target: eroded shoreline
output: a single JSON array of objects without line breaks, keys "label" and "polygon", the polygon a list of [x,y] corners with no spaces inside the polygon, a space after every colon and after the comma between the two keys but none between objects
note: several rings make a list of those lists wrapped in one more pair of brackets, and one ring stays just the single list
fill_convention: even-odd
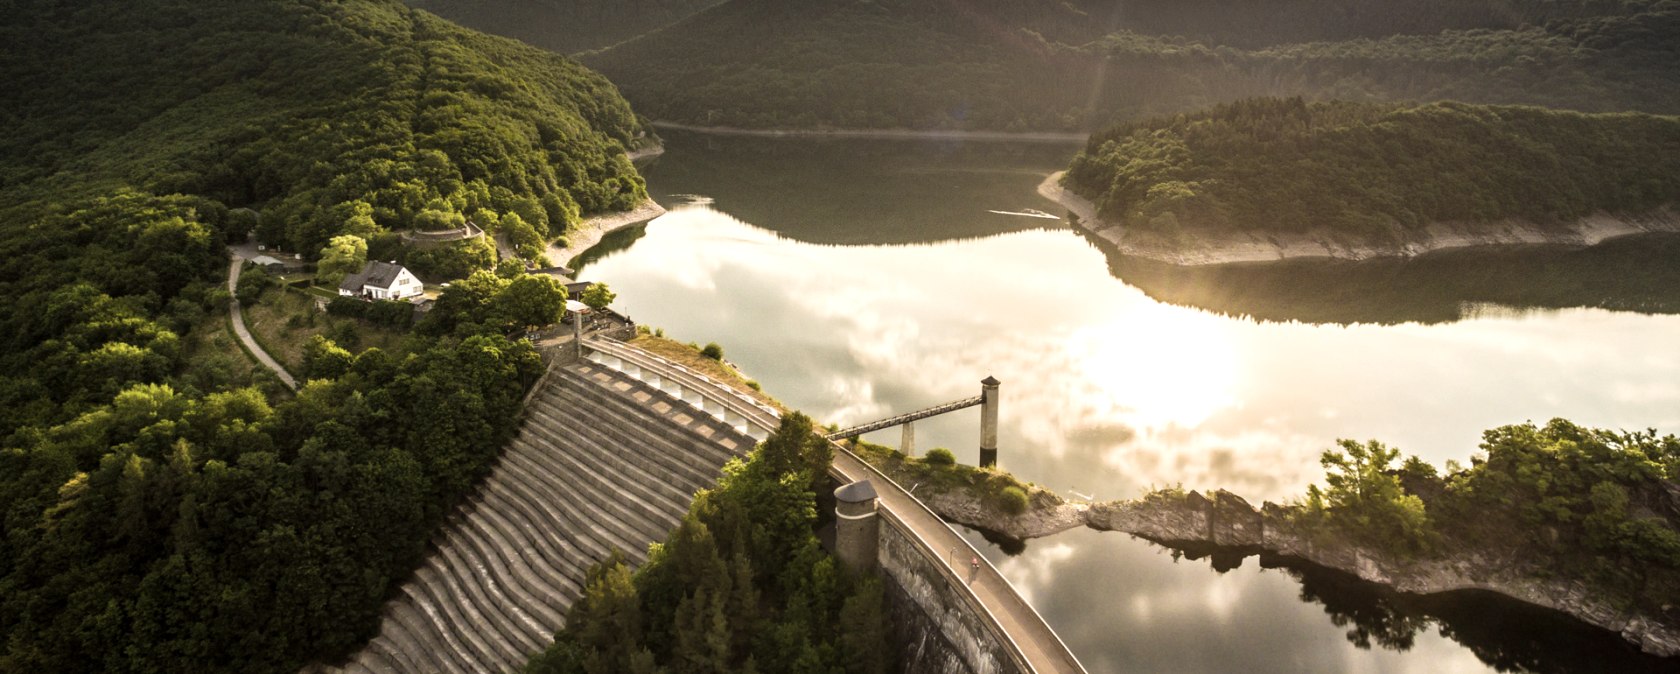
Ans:
[{"label": "eroded shoreline", "polygon": [[1680,216],[1668,210],[1637,220],[1602,214],[1590,216],[1568,225],[1548,227],[1513,220],[1493,223],[1442,223],[1429,226],[1401,245],[1381,247],[1364,244],[1349,245],[1333,241],[1328,237],[1303,234],[1264,235],[1243,233],[1226,234],[1216,238],[1187,235],[1183,241],[1168,241],[1161,237],[1134,233],[1098,217],[1094,203],[1062,187],[1060,180],[1065,171],[1056,171],[1039,184],[1037,192],[1061,205],[1076,217],[1074,227],[1114,247],[1120,254],[1183,266],[1195,266],[1305,259],[1364,260],[1378,258],[1412,257],[1436,251],[1477,247],[1537,245],[1591,246],[1615,238],[1642,234],[1680,232]]}]

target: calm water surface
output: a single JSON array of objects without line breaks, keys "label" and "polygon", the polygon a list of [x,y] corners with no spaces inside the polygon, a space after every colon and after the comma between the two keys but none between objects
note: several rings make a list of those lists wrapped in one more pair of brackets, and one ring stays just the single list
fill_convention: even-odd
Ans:
[{"label": "calm water surface", "polygon": [[[591,252],[583,277],[611,284],[627,314],[678,339],[721,343],[728,357],[782,400],[824,422],[852,424],[974,395],[987,374],[1002,380],[1001,466],[1069,497],[1127,498],[1155,485],[1229,489],[1254,501],[1289,499],[1321,475],[1317,455],[1337,438],[1380,439],[1437,464],[1469,461],[1484,428],[1561,416],[1589,425],[1680,431],[1680,319],[1674,279],[1628,276],[1659,253],[1680,257],[1674,238],[1588,254],[1556,250],[1447,257],[1418,264],[1314,265],[1216,272],[1167,269],[1141,261],[1110,261],[1055,215],[1063,212],[1033,191],[1043,176],[1063,165],[1077,147],[1047,144],[753,139],[671,134],[668,152],[645,169],[651,191],[672,212]],[[1428,602],[1380,596],[1359,585],[1246,562],[1177,559],[1170,550],[1121,535],[1080,530],[1029,543],[1024,550],[982,545],[1093,671],[1429,671],[1632,669],[1661,665],[1633,657],[1616,640],[1494,602],[1463,599]],[[978,413],[971,410],[917,423],[918,447],[947,446],[967,463],[976,460]],[[898,430],[869,438],[896,446]]]}]

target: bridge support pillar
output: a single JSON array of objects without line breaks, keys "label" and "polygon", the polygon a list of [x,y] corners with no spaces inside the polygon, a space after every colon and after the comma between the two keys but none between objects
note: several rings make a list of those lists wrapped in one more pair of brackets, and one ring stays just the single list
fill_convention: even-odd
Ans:
[{"label": "bridge support pillar", "polygon": [[997,432],[999,399],[998,394],[1000,381],[989,375],[982,383],[982,391],[979,463],[980,467],[991,467],[997,465]]},{"label": "bridge support pillar", "polygon": [[902,427],[902,432],[900,452],[906,456],[915,456],[915,447],[914,449],[915,436],[913,422],[906,422]]},{"label": "bridge support pillar", "polygon": [[835,547],[836,555],[844,566],[858,572],[867,572],[875,569],[878,563],[879,523],[877,508],[877,494],[869,480],[861,480],[837,488],[834,493],[836,498],[836,530]]}]

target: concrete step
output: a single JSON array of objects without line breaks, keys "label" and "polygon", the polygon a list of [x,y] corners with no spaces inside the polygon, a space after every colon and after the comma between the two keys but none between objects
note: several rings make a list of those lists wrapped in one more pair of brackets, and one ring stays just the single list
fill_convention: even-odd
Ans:
[{"label": "concrete step", "polygon": [[577,419],[567,419],[544,402],[530,407],[531,420],[543,420],[543,429],[526,435],[547,441],[551,445],[558,444],[557,439],[566,438],[588,450],[569,455],[562,452],[551,453],[556,458],[573,458],[598,473],[614,473],[624,480],[621,485],[624,489],[633,491],[644,501],[666,507],[675,506],[686,510],[685,498],[691,502],[692,494],[684,495],[683,490],[676,485],[677,475],[662,466],[643,457],[629,447],[617,452],[604,451],[606,436],[593,424],[580,423]]},{"label": "concrete step", "polygon": [[[670,419],[685,413],[690,421],[679,423],[695,434],[712,442],[701,448],[724,460],[749,450],[757,442],[697,406],[688,398],[679,400],[667,392],[650,386],[614,370],[590,363],[578,363],[563,369],[557,374],[595,384],[592,390],[615,399],[618,405],[642,415],[652,412]],[[663,411],[657,402],[665,402],[672,405],[671,409]]]},{"label": "concrete step", "polygon": [[406,605],[418,618],[419,623],[413,626],[423,645],[431,646],[435,656],[441,659],[447,658],[454,670],[476,674],[490,674],[479,662],[483,656],[475,652],[466,642],[463,635],[459,634],[443,611],[425,591],[423,585],[408,583],[402,587],[403,596],[407,598]]},{"label": "concrete step", "polygon": [[490,647],[491,661],[502,664],[519,664],[527,651],[525,645],[510,638],[503,632],[502,625],[509,620],[496,611],[495,607],[474,598],[458,581],[448,566],[448,559],[439,554],[434,554],[417,574],[417,578],[423,577],[442,607],[457,615],[456,624],[475,632],[475,636]]},{"label": "concrete step", "polygon": [[571,511],[578,520],[588,523],[587,528],[607,550],[616,549],[623,551],[645,549],[647,541],[652,540],[651,532],[660,530],[660,524],[649,520],[639,511],[612,502],[616,497],[609,486],[603,487],[594,482],[567,475],[556,475],[544,469],[543,462],[528,454],[508,455],[506,461],[525,470],[529,476],[565,500],[556,503],[555,507]]},{"label": "concrete step", "polygon": [[530,571],[525,589],[555,611],[562,621],[566,610],[581,594],[581,589],[568,582],[567,574],[554,566],[560,556],[547,548],[547,542],[531,536],[515,521],[523,516],[519,509],[524,506],[508,502],[498,493],[478,495],[480,503],[488,509],[477,522],[489,526],[488,531],[508,546],[502,551],[516,555],[507,558],[511,564],[517,562]]},{"label": "concrete step", "polygon": [[533,469],[527,457],[515,457],[504,454],[503,466],[506,470],[506,478],[497,486],[521,493],[529,500],[545,510],[583,557],[592,560],[604,559],[613,549],[614,534],[608,532],[605,524],[566,507],[578,498],[569,486],[532,475]]},{"label": "concrete step", "polygon": [[503,519],[502,528],[512,527],[516,530],[509,533],[522,539],[521,545],[528,546],[534,556],[527,556],[527,562],[535,569],[545,574],[544,579],[558,592],[567,597],[563,608],[567,608],[582,594],[581,590],[589,561],[571,552],[553,537],[538,530],[523,511],[533,507],[507,494],[499,485],[496,490],[483,492],[482,496],[487,504],[496,508]]},{"label": "concrete step", "polygon": [[416,597],[416,604],[433,622],[435,627],[449,642],[457,644],[466,650],[474,665],[487,671],[501,671],[508,656],[487,638],[484,632],[495,633],[491,630],[482,630],[482,617],[473,612],[469,618],[469,606],[459,601],[449,593],[446,585],[431,564],[420,569],[404,592]]},{"label": "concrete step", "polygon": [[570,485],[585,498],[569,505],[589,513],[599,521],[613,523],[615,528],[625,534],[625,544],[633,545],[642,541],[662,538],[669,529],[668,516],[671,508],[652,505],[631,494],[623,485],[629,478],[620,473],[604,475],[584,468],[577,456],[588,451],[568,437],[561,440],[564,446],[556,448],[546,436],[526,435],[516,441],[516,451],[507,453],[506,458],[510,463],[524,461],[528,470],[542,471],[554,482]]},{"label": "concrete step", "polygon": [[400,672],[426,672],[432,670],[427,653],[395,617],[397,600],[387,604],[381,624],[380,635],[371,644],[376,647],[383,647],[391,660],[396,663]]},{"label": "concrete step", "polygon": [[487,520],[487,508],[475,499],[475,516],[463,518],[460,532],[475,552],[477,558],[485,563],[517,606],[531,616],[538,626],[555,625],[561,623],[563,612],[558,607],[559,602],[553,599],[554,589],[522,559],[517,549]]},{"label": "concrete step", "polygon": [[[695,419],[693,411],[668,398],[658,399],[646,405],[613,394],[584,382],[579,382],[564,394],[564,400],[574,406],[591,410],[594,414],[588,427],[603,433],[627,434],[634,433],[646,442],[631,445],[628,449],[636,450],[640,458],[676,474],[691,476],[684,482],[708,482],[716,479],[717,469],[736,454],[722,449],[705,437],[679,426],[685,414],[692,424]],[[650,424],[649,415],[665,418],[669,423]],[[662,414],[656,408],[658,403],[664,403],[668,411]]]},{"label": "concrete step", "polygon": [[492,622],[504,634],[522,644],[522,653],[535,653],[546,640],[533,637],[544,629],[527,614],[515,607],[513,600],[506,595],[487,569],[481,565],[470,562],[454,547],[447,546],[439,549],[440,556],[444,558],[453,574],[477,599],[488,613],[499,617]]},{"label": "concrete step", "polygon": [[418,667],[417,671],[456,674],[469,674],[470,670],[463,668],[451,658],[446,648],[427,632],[425,618],[407,602],[400,601],[392,604],[387,614],[397,622],[394,632],[400,642],[406,636],[405,649],[412,648],[409,652],[413,655]]}]

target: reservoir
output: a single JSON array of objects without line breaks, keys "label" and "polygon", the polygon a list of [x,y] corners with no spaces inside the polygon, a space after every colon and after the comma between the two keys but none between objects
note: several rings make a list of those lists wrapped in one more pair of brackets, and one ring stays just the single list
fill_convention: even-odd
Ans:
[{"label": "reservoir", "polygon": [[[1323,475],[1317,458],[1339,438],[1378,439],[1436,465],[1471,462],[1483,429],[1562,416],[1583,425],[1680,433],[1680,283],[1680,236],[1650,236],[1580,251],[1552,248],[1452,252],[1408,262],[1311,262],[1183,270],[1136,260],[1111,261],[1034,188],[1078,151],[1076,144],[738,137],[667,133],[667,152],[644,167],[650,193],[671,212],[643,226],[617,232],[580,258],[582,279],[611,284],[620,311],[679,340],[722,344],[726,357],[780,400],[826,424],[852,425],[978,394],[981,378],[1002,380],[999,466],[1070,499],[1134,498],[1151,487],[1226,488],[1254,502],[1290,500]],[[1642,657],[1615,637],[1549,614],[1482,596],[1396,597],[1324,571],[1281,568],[1261,559],[1198,558],[1128,536],[1081,529],[1025,543],[976,541],[1092,671],[1291,672],[1671,671],[1677,665]],[[917,451],[946,446],[965,464],[977,460],[978,412],[970,410],[916,423]],[[868,439],[897,446],[895,428]]]}]

